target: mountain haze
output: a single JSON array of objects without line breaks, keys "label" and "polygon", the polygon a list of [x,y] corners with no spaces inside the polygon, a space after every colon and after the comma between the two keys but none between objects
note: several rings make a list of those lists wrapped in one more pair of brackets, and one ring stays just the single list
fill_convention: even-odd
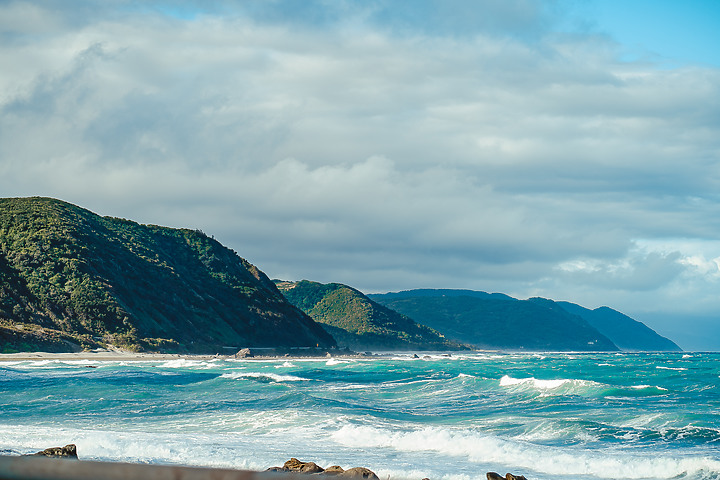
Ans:
[{"label": "mountain haze", "polygon": [[334,346],[334,339],[309,317],[287,302],[271,281],[256,267],[200,231],[139,224],[128,220],[100,216],[79,207],[58,200],[34,197],[0,199],[0,340],[0,350],[26,350],[40,347],[58,350],[109,345],[141,350],[217,352],[224,346]]}]

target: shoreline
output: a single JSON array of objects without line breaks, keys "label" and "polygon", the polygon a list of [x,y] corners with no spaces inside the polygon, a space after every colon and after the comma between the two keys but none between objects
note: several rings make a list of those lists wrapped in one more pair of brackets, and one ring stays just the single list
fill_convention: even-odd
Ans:
[{"label": "shoreline", "polygon": [[108,351],[104,352],[94,352],[67,352],[63,353],[41,352],[30,352],[8,353],[0,354],[0,362],[9,361],[59,360],[82,360],[105,361],[134,361],[157,360],[189,359],[196,360],[210,360],[218,358],[233,358],[226,356],[220,357],[212,355],[176,354],[121,352]]},{"label": "shoreline", "polygon": [[61,353],[45,352],[30,352],[4,353],[0,354],[0,362],[35,361],[49,360],[80,361],[162,361],[181,359],[195,361],[228,360],[261,360],[306,359],[327,360],[331,358],[369,358],[385,356],[381,354],[372,354],[346,353],[328,354],[324,352],[313,355],[256,355],[244,357],[237,357],[229,355],[149,353],[122,351],[84,351],[82,352],[65,352]]}]

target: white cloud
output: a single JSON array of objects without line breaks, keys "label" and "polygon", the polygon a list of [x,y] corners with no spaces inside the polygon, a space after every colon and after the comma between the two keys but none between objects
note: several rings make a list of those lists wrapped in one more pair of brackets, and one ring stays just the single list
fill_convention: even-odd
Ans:
[{"label": "white cloud", "polygon": [[[290,12],[258,2],[228,3],[211,12],[188,4],[170,16],[150,7],[140,10],[120,1],[98,11],[86,7],[74,12],[22,2],[0,5],[3,39],[0,62],[11,67],[0,71],[0,187],[5,195],[48,195],[65,199],[102,213],[173,226],[198,227],[215,236],[274,276],[343,282],[372,291],[419,287],[458,287],[502,291],[520,296],[541,295],[593,305],[606,304],[631,312],[667,308],[685,312],[720,308],[714,297],[720,251],[706,242],[720,237],[718,190],[720,155],[720,73],[715,69],[659,69],[648,63],[621,62],[612,39],[596,35],[566,35],[546,30],[553,10],[533,1],[485,3],[503,21],[473,28],[441,4],[427,1],[414,14],[381,2],[363,5],[346,2],[330,11],[311,3],[294,21]],[[429,11],[442,16],[436,27],[419,19]],[[464,27],[451,34],[452,22]]]}]

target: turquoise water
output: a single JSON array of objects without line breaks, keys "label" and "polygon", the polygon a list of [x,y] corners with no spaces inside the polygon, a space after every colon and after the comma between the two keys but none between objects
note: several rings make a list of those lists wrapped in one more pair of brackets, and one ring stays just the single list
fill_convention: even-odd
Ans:
[{"label": "turquoise water", "polygon": [[720,479],[720,354],[679,353],[665,354],[476,354],[386,356],[359,359],[166,361],[120,362],[74,361],[0,362],[0,451],[12,454],[33,452],[47,447],[75,443],[81,459],[166,463],[258,469],[281,465],[292,456],[322,465],[367,466],[384,478],[483,479],[487,470],[521,473],[531,479],[659,478]]}]

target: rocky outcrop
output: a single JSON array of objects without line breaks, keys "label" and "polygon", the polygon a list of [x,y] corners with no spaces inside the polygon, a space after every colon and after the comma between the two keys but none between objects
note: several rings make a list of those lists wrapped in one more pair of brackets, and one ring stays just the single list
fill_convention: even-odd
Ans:
[{"label": "rocky outcrop", "polygon": [[312,462],[305,462],[301,461],[296,458],[291,458],[281,467],[271,467],[266,471],[277,472],[284,472],[304,474],[315,474],[330,475],[336,477],[351,479],[356,479],[379,480],[378,476],[371,470],[363,467],[356,467],[345,470],[339,466],[331,466],[325,469]]},{"label": "rocky outcrop", "polygon": [[236,358],[241,358],[239,359],[247,358],[251,358],[255,356],[249,348],[244,348],[240,350],[233,356]]},{"label": "rocky outcrop", "polygon": [[524,476],[520,475],[515,475],[510,473],[506,473],[505,477],[502,476],[495,472],[487,472],[486,476],[488,480],[528,480]]},{"label": "rocky outcrop", "polygon": [[52,447],[36,453],[31,455],[37,456],[41,456],[57,458],[66,458],[77,459],[77,449],[75,444],[69,444],[62,447]]},{"label": "rocky outcrop", "polygon": [[302,462],[295,458],[292,458],[284,464],[282,470],[291,472],[312,474],[315,473],[320,473],[324,471],[324,469],[313,462]]},{"label": "rocky outcrop", "polygon": [[362,467],[356,467],[344,471],[340,476],[347,478],[365,479],[374,480],[379,480],[376,474],[372,471],[366,468]]},{"label": "rocky outcrop", "polygon": [[341,468],[343,467],[337,466],[331,466],[326,469],[325,469],[323,473],[327,475],[336,475],[343,474],[345,470]]}]

